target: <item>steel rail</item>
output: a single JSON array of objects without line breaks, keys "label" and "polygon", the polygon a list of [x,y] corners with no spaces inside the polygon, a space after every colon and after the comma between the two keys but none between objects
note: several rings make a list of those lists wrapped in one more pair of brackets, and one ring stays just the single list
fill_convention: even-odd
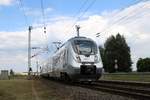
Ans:
[{"label": "steel rail", "polygon": [[112,87],[105,87],[94,84],[92,86],[88,86],[82,85],[82,87],[88,88],[93,90],[105,92],[109,92],[109,93],[122,96],[124,96],[128,97],[126,96],[140,100],[150,100],[150,95],[141,93],[139,93],[136,91],[132,92],[134,91],[131,92],[130,90],[128,91],[129,90],[120,89],[116,89]]},{"label": "steel rail", "polygon": [[119,81],[115,81],[103,80],[99,80],[101,81],[94,82],[89,86],[81,85],[87,88],[89,88],[95,90],[101,91],[108,92],[115,94],[132,97],[140,100],[150,100],[150,83],[148,82],[135,82]]},{"label": "steel rail", "polygon": [[130,81],[126,81],[112,80],[100,80],[96,82],[101,83],[115,84],[125,85],[132,86],[138,86],[150,88],[150,82],[142,82]]},{"label": "steel rail", "polygon": [[[150,84],[149,87],[148,86],[149,83],[131,82],[115,81],[103,81],[105,80],[101,81],[103,80],[95,82],[94,82],[91,84],[75,83],[71,82],[67,82],[59,80],[54,80],[56,79],[52,80],[53,81],[61,83],[67,85],[80,87],[90,89],[95,91],[99,91],[106,92],[111,94],[123,96],[133,98],[139,100],[150,100]],[[140,88],[138,87],[141,86]],[[148,87],[148,89],[146,88]],[[145,84],[147,85],[144,85]]]}]

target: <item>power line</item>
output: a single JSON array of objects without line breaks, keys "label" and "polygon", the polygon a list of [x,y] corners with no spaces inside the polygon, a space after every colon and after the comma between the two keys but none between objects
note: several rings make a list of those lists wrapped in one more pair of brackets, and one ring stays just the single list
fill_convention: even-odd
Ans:
[{"label": "power line", "polygon": [[45,18],[44,5],[43,0],[41,0],[41,9],[43,21],[44,32],[46,35],[46,29]]},{"label": "power line", "polygon": [[[87,7],[87,9],[86,7],[82,14],[80,14],[80,16],[78,16],[71,27],[72,29],[76,24],[81,18],[82,17],[85,15],[85,14],[91,7],[96,1],[97,0],[93,0]],[[86,0],[85,3],[82,3],[85,5],[87,1],[88,3],[88,0]],[[82,8],[82,7],[78,10],[81,11],[80,9]],[[68,30],[69,32],[70,27]]]},{"label": "power line", "polygon": [[88,2],[90,0],[85,0],[82,5],[81,5],[79,9],[75,14],[73,17],[73,18],[76,17],[77,17],[78,13],[82,12],[81,11],[83,7],[84,9],[84,7]]},{"label": "power line", "polygon": [[[78,8],[77,12],[71,17],[74,18],[78,17],[78,12],[80,15],[80,13],[84,7],[88,2],[90,0],[85,0],[81,5],[79,9]],[[68,24],[67,27],[66,26],[65,30],[67,33],[69,29],[68,30],[68,26],[69,28]]]},{"label": "power line", "polygon": [[43,0],[41,0],[41,8],[43,20],[43,24],[45,28],[45,18],[44,5]]},{"label": "power line", "polygon": [[80,18],[84,16],[84,15],[91,7],[96,1],[97,0],[93,0],[84,11],[77,19],[75,23],[74,22],[74,26],[77,22],[78,20],[79,22]]},{"label": "power line", "polygon": [[40,4],[41,2],[41,9],[43,21],[44,34],[45,36],[44,35],[46,42],[46,46],[48,49],[48,37],[46,33],[46,26],[45,17],[44,4],[43,0],[41,0]]},{"label": "power line", "polygon": [[23,11],[23,15],[25,20],[25,24],[28,26],[29,26],[28,19],[25,13],[25,10],[22,0],[18,0],[20,1],[18,2],[20,10]]},{"label": "power line", "polygon": [[[97,36],[95,37],[99,37],[99,34],[105,32],[109,29],[110,29],[115,25],[125,20],[129,20],[127,19],[134,17],[133,11],[134,12],[138,9],[134,9],[134,10],[126,15],[121,17],[121,18],[117,20],[112,23],[111,24],[109,27],[107,27],[102,31],[96,34]],[[137,0],[131,5],[139,3],[141,0]],[[118,14],[114,16],[114,18],[118,16],[120,14]],[[122,8],[121,11],[127,8],[126,6],[126,8]],[[128,7],[131,6],[130,4]],[[146,0],[142,0],[144,1]],[[130,16],[129,17],[129,15],[130,15]]]}]

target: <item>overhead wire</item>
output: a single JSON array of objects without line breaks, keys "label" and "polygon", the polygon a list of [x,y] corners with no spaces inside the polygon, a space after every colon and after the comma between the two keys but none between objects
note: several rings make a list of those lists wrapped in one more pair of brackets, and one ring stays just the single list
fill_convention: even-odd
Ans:
[{"label": "overhead wire", "polygon": [[[79,15],[77,14],[80,13],[88,2],[90,0],[84,0],[83,2],[75,14],[70,17],[75,18]],[[68,33],[68,27],[71,27],[67,25],[64,30],[65,30],[65,33],[67,31]],[[65,21],[65,20],[66,19],[62,20]],[[62,44],[63,44],[63,43],[62,42]]]},{"label": "overhead wire", "polygon": [[[18,2],[20,10],[24,13],[23,14],[25,20],[25,24],[29,27],[31,25],[29,25],[27,16],[25,10],[23,3],[23,1],[22,0],[18,0],[20,1]],[[31,28],[34,29],[34,27]]]},{"label": "overhead wire", "polygon": [[42,2],[40,2],[41,6],[41,10],[43,22],[44,34],[44,35],[46,42],[46,47],[44,47],[48,49],[48,36],[46,30],[46,24],[45,19],[46,19],[45,15],[45,11],[44,4],[43,0],[39,0]]},{"label": "overhead wire", "polygon": [[[78,17],[79,14],[83,9],[88,2],[90,0],[84,0],[84,1],[79,8],[75,14],[70,17],[74,18]],[[65,32],[69,33],[67,32],[69,31],[68,27],[71,27],[67,25],[65,28]]]},{"label": "overhead wire", "polygon": [[73,18],[76,17],[77,17],[78,13],[80,13],[84,7],[88,2],[90,0],[85,0],[82,4],[78,10],[75,14],[74,16],[73,14]]},{"label": "overhead wire", "polygon": [[[95,0],[94,0],[91,2],[90,3],[84,10],[80,15],[81,16],[78,16],[74,19],[76,19],[71,27],[70,26],[68,30],[67,31],[67,32],[76,25],[76,24],[85,14],[91,7],[92,5],[93,7],[93,4],[97,1]],[[80,9],[81,9],[83,8],[81,7],[85,7],[83,6],[89,1],[87,0],[83,3],[83,5],[81,6],[79,10],[79,11],[82,11]],[[78,11],[78,13],[79,13],[79,12]]]},{"label": "overhead wire", "polygon": [[[130,20],[128,19],[134,17],[133,11],[134,13],[136,10],[135,8],[134,10],[124,16],[123,16],[117,20],[112,23],[110,23],[112,24],[108,26],[110,27],[107,27],[100,32],[99,32],[95,35],[98,35],[95,37],[99,37],[100,35],[98,34],[103,33],[110,29],[115,25],[125,20]],[[137,0],[131,5],[139,3],[141,0]],[[112,17],[114,18],[116,17],[120,14],[118,14],[114,16]],[[119,11],[121,11],[127,8],[126,6],[126,8],[123,8]],[[146,0],[142,0],[144,1]],[[130,4],[129,6],[131,6]],[[129,15],[130,15],[130,16],[129,17]]]},{"label": "overhead wire", "polygon": [[23,14],[25,21],[25,25],[29,26],[28,19],[26,15],[24,6],[22,0],[19,0],[18,4],[19,4],[20,11],[24,12],[23,13]]},{"label": "overhead wire", "polygon": [[78,16],[72,27],[80,20],[91,7],[96,1],[97,0],[93,0],[83,12],[79,17]]},{"label": "overhead wire", "polygon": [[41,6],[41,10],[43,19],[43,24],[45,28],[45,16],[44,7],[43,0],[39,0],[42,2],[40,2]]},{"label": "overhead wire", "polygon": [[41,10],[43,22],[44,32],[46,35],[46,27],[45,20],[45,16],[44,5],[43,0],[39,0],[42,2],[40,2],[41,6]]}]

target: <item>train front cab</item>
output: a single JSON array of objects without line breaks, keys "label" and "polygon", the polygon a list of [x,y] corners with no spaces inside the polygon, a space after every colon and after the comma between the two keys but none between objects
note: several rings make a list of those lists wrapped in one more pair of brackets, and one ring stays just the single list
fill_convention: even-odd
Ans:
[{"label": "train front cab", "polygon": [[102,66],[100,60],[100,55],[97,45],[93,41],[89,40],[77,40],[72,43],[72,49],[70,55],[71,55],[69,61],[71,70],[69,71],[71,71],[70,76],[71,79],[77,81],[95,81],[99,79],[101,77],[102,73]]},{"label": "train front cab", "polygon": [[82,65],[81,63],[80,67],[76,68],[78,67],[71,67],[73,68],[73,72],[74,73],[70,74],[70,78],[74,81],[86,82],[95,81],[96,81],[101,77],[102,73],[102,68],[100,68],[95,65]]}]

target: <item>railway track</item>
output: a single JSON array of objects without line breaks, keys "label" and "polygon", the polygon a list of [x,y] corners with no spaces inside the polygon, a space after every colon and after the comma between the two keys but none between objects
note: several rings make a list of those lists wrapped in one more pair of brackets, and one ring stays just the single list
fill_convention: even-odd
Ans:
[{"label": "railway track", "polygon": [[84,85],[82,84],[81,86],[86,88],[90,88],[90,89],[99,91],[108,92],[114,94],[125,96],[128,97],[126,96],[140,100],[150,100],[150,83],[146,83],[134,82],[130,82],[116,81],[112,81],[100,80],[102,81],[94,82],[89,86],[90,85]]},{"label": "railway track", "polygon": [[97,91],[107,92],[113,94],[127,97],[134,98],[138,100],[150,100],[150,83],[146,82],[148,83],[144,82],[135,82],[119,81],[114,81],[102,80],[95,82],[94,82],[91,84],[75,83],[66,82],[59,80],[51,80],[53,81],[68,85],[82,87],[82,88],[86,88]]}]

